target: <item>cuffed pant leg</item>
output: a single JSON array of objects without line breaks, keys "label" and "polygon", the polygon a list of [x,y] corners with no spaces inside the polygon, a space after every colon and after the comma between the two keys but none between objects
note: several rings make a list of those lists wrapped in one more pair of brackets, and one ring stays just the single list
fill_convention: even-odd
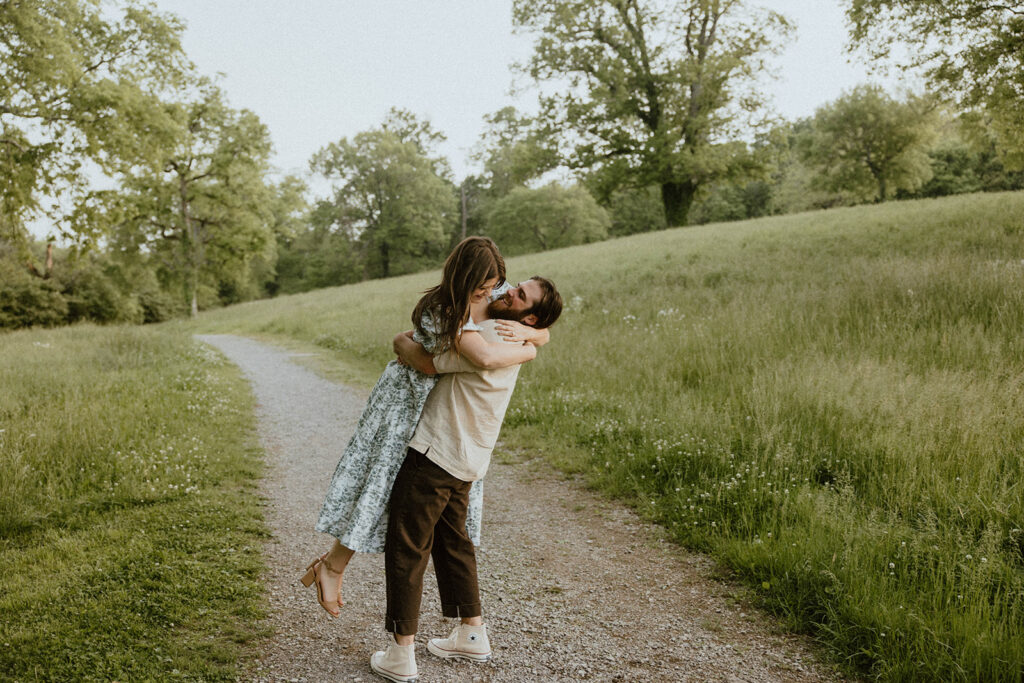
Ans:
[{"label": "cuffed pant leg", "polygon": [[394,483],[391,496],[388,529],[385,550],[386,592],[386,630],[399,635],[413,635],[417,632],[424,573],[434,539],[434,526],[447,505],[450,492],[439,480],[438,472],[448,476],[443,470],[427,460],[425,456],[410,449]]},{"label": "cuffed pant leg", "polygon": [[477,575],[475,548],[466,531],[466,518],[470,486],[469,482],[458,482],[461,486],[455,486],[447,504],[434,527],[434,541],[432,553],[444,617],[474,617],[482,614]]}]

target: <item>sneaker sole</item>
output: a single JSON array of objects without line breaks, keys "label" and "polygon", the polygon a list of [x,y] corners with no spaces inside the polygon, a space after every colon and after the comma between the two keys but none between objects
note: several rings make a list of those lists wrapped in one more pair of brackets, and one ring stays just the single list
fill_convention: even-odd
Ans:
[{"label": "sneaker sole", "polygon": [[415,683],[419,680],[418,675],[414,677],[399,676],[378,668],[377,669],[371,661],[370,668],[372,672],[382,677],[395,682],[396,683]]},{"label": "sneaker sole", "polygon": [[477,662],[488,662],[491,658],[491,653],[483,654],[478,654],[444,650],[437,647],[428,641],[427,648],[430,653],[442,659],[452,659],[457,658]]}]

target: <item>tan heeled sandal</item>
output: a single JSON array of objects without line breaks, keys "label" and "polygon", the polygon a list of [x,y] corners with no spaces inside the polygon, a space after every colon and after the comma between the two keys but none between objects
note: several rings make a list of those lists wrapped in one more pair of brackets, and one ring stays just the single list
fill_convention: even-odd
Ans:
[{"label": "tan heeled sandal", "polygon": [[306,588],[315,583],[317,592],[317,599],[319,603],[328,614],[333,618],[337,618],[340,613],[340,608],[344,603],[341,598],[341,590],[340,585],[335,601],[329,602],[325,600],[323,588],[320,578],[320,572],[321,566],[325,567],[335,573],[340,573],[335,568],[330,566],[326,559],[327,553],[314,560],[307,568],[307,573],[301,578],[301,582]]}]

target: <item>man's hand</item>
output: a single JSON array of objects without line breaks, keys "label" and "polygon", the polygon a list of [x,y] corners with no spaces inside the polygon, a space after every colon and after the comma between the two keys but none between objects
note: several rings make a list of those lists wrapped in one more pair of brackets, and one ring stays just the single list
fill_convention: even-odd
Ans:
[{"label": "man's hand", "polygon": [[547,329],[536,329],[516,321],[498,319],[496,322],[496,332],[502,337],[504,341],[513,342],[526,342],[536,346],[541,346],[547,343],[550,337],[549,333]]},{"label": "man's hand", "polygon": [[397,360],[404,365],[405,361],[400,357],[400,339],[404,337],[411,340],[413,336],[413,331],[411,330],[400,333],[393,338],[393,352],[398,356]]},{"label": "man's hand", "polygon": [[418,343],[413,340],[413,331],[408,331],[396,335],[393,339],[393,349],[397,356],[397,360],[402,364],[410,366],[425,374],[438,374],[434,366],[432,356]]}]

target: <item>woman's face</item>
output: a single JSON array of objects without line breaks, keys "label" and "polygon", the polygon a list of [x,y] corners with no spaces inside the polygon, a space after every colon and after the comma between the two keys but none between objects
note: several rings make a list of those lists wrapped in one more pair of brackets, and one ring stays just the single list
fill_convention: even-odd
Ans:
[{"label": "woman's face", "polygon": [[498,283],[498,278],[494,277],[486,281],[478,288],[474,291],[471,297],[471,303],[476,304],[489,297],[493,289]]}]

